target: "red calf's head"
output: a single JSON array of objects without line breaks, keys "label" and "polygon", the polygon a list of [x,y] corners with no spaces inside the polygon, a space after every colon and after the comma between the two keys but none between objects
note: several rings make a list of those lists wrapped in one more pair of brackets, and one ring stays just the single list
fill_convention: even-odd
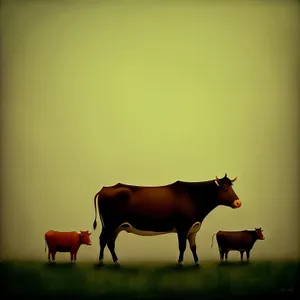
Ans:
[{"label": "red calf's head", "polygon": [[92,234],[87,231],[80,230],[80,235],[79,233],[80,239],[81,244],[89,245],[93,244],[92,243],[89,236]]}]

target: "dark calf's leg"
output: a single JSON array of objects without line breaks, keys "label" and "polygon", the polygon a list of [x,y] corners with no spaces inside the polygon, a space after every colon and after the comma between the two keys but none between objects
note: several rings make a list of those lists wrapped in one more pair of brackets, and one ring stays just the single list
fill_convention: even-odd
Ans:
[{"label": "dark calf's leg", "polygon": [[195,239],[196,237],[196,233],[193,233],[189,235],[188,238],[189,243],[191,251],[193,255],[194,261],[196,266],[199,267],[200,265],[196,250],[197,250]]},{"label": "dark calf's leg", "polygon": [[243,257],[244,251],[240,251],[241,262],[242,261],[243,263]]},{"label": "dark calf's leg", "polygon": [[107,240],[106,233],[102,228],[102,231],[99,237],[100,250],[99,257],[99,265],[103,266],[104,252],[105,248],[107,244]]},{"label": "dark calf's leg", "polygon": [[219,248],[220,256],[220,261],[223,262],[224,258],[225,251],[221,248]]},{"label": "dark calf's leg", "polygon": [[184,254],[184,253],[186,249],[186,235],[187,234],[179,232],[181,233],[177,233],[178,237],[179,253],[178,264],[180,267],[183,266]]},{"label": "dark calf's leg", "polygon": [[247,262],[249,262],[250,256],[250,250],[246,250]]},{"label": "dark calf's leg", "polygon": [[228,259],[228,256],[229,250],[226,249],[225,252],[225,260],[227,263]]},{"label": "dark calf's leg", "polygon": [[51,263],[50,256],[50,249],[48,249],[48,262]]}]

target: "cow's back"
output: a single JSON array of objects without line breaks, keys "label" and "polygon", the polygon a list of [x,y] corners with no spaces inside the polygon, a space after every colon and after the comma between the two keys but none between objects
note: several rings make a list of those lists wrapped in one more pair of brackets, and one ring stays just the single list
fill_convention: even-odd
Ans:
[{"label": "cow's back", "polygon": [[182,207],[187,211],[193,212],[193,205],[187,193],[185,194],[181,191],[177,190],[174,184],[159,186],[133,186],[119,183],[111,187],[104,187],[101,191],[100,195],[101,199],[100,205],[115,206],[120,209],[123,208],[127,212],[133,214],[137,214],[141,216],[144,214],[148,216],[153,215],[159,216],[160,215],[165,217],[174,213],[179,209],[182,211]]},{"label": "cow's back", "polygon": [[176,185],[173,184],[161,186],[140,186],[142,187],[120,184],[114,185],[116,186],[102,188],[99,194],[98,203],[99,209],[105,222],[111,222],[111,217],[105,217],[108,216],[114,216],[114,221],[112,222],[119,223],[128,222],[133,226],[142,230],[169,231],[173,230],[175,223],[174,218],[180,214],[185,214],[188,216],[193,218],[195,213],[194,204],[191,200],[188,194],[183,191],[178,189]]},{"label": "cow's back", "polygon": [[145,187],[134,190],[131,191],[131,196],[128,200],[128,205],[130,206],[134,213],[141,213],[141,214],[145,213],[150,214],[159,212],[163,214],[171,214],[175,210],[177,202],[178,194],[177,196],[174,190],[171,186],[164,186],[160,187]]}]

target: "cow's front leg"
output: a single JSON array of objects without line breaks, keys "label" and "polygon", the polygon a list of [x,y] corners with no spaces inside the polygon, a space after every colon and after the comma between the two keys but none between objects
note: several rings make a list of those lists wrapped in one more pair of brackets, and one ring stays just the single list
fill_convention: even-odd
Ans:
[{"label": "cow's front leg", "polygon": [[77,252],[76,250],[73,254],[73,262],[75,265],[75,263],[77,259]]},{"label": "cow's front leg", "polygon": [[178,262],[178,266],[182,267],[183,266],[184,254],[184,253],[186,249],[186,234],[184,233],[179,233],[177,234],[178,236],[179,254]]},{"label": "cow's front leg", "polygon": [[199,260],[198,258],[196,249],[197,249],[195,240],[196,238],[196,233],[193,233],[189,235],[188,238],[189,243],[191,251],[193,255],[194,261],[196,266],[199,267],[200,265]]}]

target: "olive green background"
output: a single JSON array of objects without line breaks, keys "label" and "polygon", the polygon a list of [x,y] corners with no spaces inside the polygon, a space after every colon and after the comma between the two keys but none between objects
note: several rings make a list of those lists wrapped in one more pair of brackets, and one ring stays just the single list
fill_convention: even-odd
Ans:
[{"label": "olive green background", "polygon": [[[44,248],[44,233],[50,229],[66,231],[92,228],[94,218],[93,197],[102,186],[121,182],[139,185],[164,185],[176,180],[195,181],[212,179],[217,175],[223,178],[225,171],[230,178],[238,176],[234,189],[243,203],[240,209],[235,210],[220,206],[207,216],[197,237],[199,260],[219,259],[217,247],[210,248],[212,234],[218,230],[236,230],[263,227],[266,240],[257,242],[252,252],[253,259],[266,258],[299,258],[299,137],[297,128],[299,108],[297,102],[299,94],[299,1],[227,1],[143,1],[73,1],[4,1],[1,10],[2,29],[1,140],[1,259],[46,259]],[[178,255],[177,238],[175,234],[153,237],[142,237],[121,233],[118,238],[116,248],[120,263],[127,261],[152,260],[176,261]],[[97,260],[99,251],[98,238],[101,224],[98,217],[98,229],[90,235],[94,245],[80,249],[78,260]],[[188,247],[184,261],[191,262],[192,257]],[[69,260],[68,254],[58,254],[57,260]],[[230,253],[229,257],[239,260],[239,253]],[[107,249],[104,258],[111,262],[111,257]]]}]

